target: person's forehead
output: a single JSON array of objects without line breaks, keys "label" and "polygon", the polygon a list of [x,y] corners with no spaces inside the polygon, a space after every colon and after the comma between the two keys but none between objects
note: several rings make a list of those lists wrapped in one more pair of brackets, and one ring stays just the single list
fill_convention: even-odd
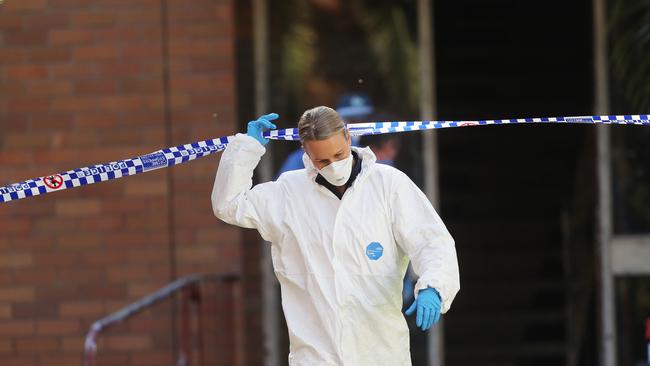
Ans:
[{"label": "person's forehead", "polygon": [[313,140],[305,142],[306,148],[310,150],[310,153],[314,159],[324,158],[328,158],[336,154],[342,150],[347,146],[347,140],[343,134],[336,134],[326,139],[320,140]]}]

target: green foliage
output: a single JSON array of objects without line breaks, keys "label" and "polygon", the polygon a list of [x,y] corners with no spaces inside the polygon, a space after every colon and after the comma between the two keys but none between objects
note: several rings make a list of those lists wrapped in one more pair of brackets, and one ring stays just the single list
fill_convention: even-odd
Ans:
[{"label": "green foliage", "polygon": [[[612,114],[646,114],[650,112],[650,0],[610,0],[608,14],[609,57],[611,82],[610,86]],[[627,233],[650,232],[650,153],[650,130],[646,127],[628,126],[614,129],[612,135],[615,201],[615,220],[617,232]]]},{"label": "green foliage", "polygon": [[615,114],[619,111],[626,113],[640,113],[644,114],[650,112],[650,0],[612,0],[609,4],[608,14],[609,52],[609,60],[611,71],[612,104]]},{"label": "green foliage", "polygon": [[[418,51],[412,25],[407,21],[407,10],[413,7],[413,1],[376,1],[352,0],[341,2],[338,12],[329,12],[307,0],[290,0],[278,3],[282,10],[273,10],[283,18],[281,26],[272,29],[281,31],[281,69],[288,96],[298,105],[304,104],[306,85],[316,77],[326,82],[330,92],[335,95],[350,88],[350,81],[340,76],[358,73],[359,86],[362,81],[373,98],[378,96],[385,100],[382,105],[392,111],[408,113],[417,110],[419,97],[418,70]],[[349,37],[342,33],[347,31],[359,32]],[[345,68],[344,72],[340,72],[339,67]]]},{"label": "green foliage", "polygon": [[[382,4],[376,2],[372,2],[364,8],[362,22],[369,36],[369,41],[378,63],[378,69],[388,89],[389,99],[393,101],[398,101],[396,107],[401,106],[407,110],[417,110],[419,99],[419,85],[418,81],[419,63],[418,46],[414,37],[411,33],[404,8],[399,6],[399,2],[390,2]],[[363,7],[363,1],[357,0],[358,4]]]}]

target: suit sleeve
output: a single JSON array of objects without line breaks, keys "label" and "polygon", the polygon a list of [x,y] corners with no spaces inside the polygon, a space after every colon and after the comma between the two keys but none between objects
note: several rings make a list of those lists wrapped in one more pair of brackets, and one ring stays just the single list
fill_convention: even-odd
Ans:
[{"label": "suit sleeve", "polygon": [[460,288],[459,270],[454,240],[428,199],[422,191],[404,173],[400,172],[396,183],[393,187],[391,204],[393,231],[397,242],[410,258],[414,271],[419,277],[415,287],[415,297],[421,289],[429,287],[436,289],[441,296],[442,304],[442,313],[447,312]]},{"label": "suit sleeve", "polygon": [[242,134],[237,134],[235,138],[230,142],[222,155],[216,175],[211,196],[212,207],[215,216],[227,223],[241,227],[257,229],[265,240],[273,242],[274,234],[274,220],[281,215],[283,190],[278,182],[270,182],[259,184],[253,187],[253,172],[266,150],[261,144],[252,137]]}]

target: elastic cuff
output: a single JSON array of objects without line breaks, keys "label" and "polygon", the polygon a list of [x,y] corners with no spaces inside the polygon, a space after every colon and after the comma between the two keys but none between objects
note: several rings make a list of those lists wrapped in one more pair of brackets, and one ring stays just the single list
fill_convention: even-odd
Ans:
[{"label": "elastic cuff", "polygon": [[235,135],[235,139],[230,143],[232,144],[234,143],[239,149],[248,152],[256,153],[261,156],[266,152],[266,147],[259,142],[259,141],[252,137],[246,134],[239,133]]}]

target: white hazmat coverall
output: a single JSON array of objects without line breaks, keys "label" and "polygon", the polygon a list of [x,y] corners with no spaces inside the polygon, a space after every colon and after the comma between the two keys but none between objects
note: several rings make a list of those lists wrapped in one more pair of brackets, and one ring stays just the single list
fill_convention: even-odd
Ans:
[{"label": "white hazmat coverall", "polygon": [[425,195],[404,173],[390,166],[375,163],[376,158],[369,148],[353,148],[362,160],[361,172],[340,200],[325,187],[314,181],[318,173],[308,157],[304,156],[305,169],[286,172],[275,181],[252,186],[253,172],[266,148],[250,136],[238,134],[223,153],[216,176],[211,199],[214,214],[225,222],[242,227],[257,229],[263,238],[270,242],[274,269],[281,286],[282,303],[290,338],[289,365],[294,366],[372,366],[381,365],[394,366],[411,365],[408,326],[401,311],[403,278],[410,258],[416,273],[420,276],[414,292],[429,287],[436,289],[441,297],[443,314],[448,310],[459,288],[459,273],[454,241]]}]

